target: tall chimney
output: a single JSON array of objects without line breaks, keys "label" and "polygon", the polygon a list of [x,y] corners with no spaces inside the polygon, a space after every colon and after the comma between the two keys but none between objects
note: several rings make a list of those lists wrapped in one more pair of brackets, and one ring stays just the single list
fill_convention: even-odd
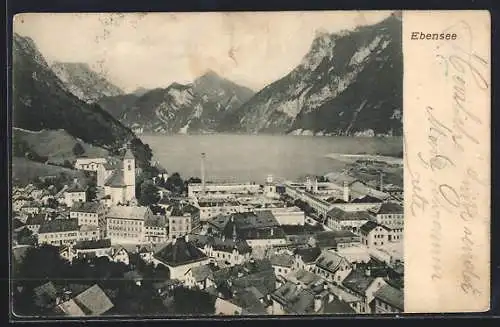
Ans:
[{"label": "tall chimney", "polygon": [[318,181],[317,177],[315,177],[313,185],[313,192],[316,193],[318,192]]},{"label": "tall chimney", "polygon": [[349,194],[349,186],[347,181],[344,181],[343,186],[343,199],[345,202],[349,202],[350,195]]},{"label": "tall chimney", "polygon": [[205,153],[201,153],[201,171],[202,189],[202,194],[205,194]]},{"label": "tall chimney", "polygon": [[383,172],[380,172],[379,179],[380,177],[379,182],[379,190],[382,191],[383,191]]}]

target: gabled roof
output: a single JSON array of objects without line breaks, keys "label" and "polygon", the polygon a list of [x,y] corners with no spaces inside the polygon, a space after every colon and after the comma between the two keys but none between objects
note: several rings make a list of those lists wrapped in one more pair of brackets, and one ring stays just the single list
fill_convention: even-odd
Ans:
[{"label": "gabled roof", "polygon": [[345,211],[339,208],[334,208],[328,212],[327,215],[328,216],[334,219],[342,221],[357,220],[369,220],[373,217],[366,211]]},{"label": "gabled roof", "polygon": [[360,232],[365,235],[369,233],[373,230],[378,227],[385,228],[383,229],[389,230],[388,228],[373,221],[368,221],[360,227]]},{"label": "gabled roof", "polygon": [[78,295],[74,298],[75,302],[81,307],[84,312],[86,308],[90,315],[100,315],[110,310],[114,305],[101,288],[96,284],[91,287]]},{"label": "gabled roof", "polygon": [[196,282],[200,282],[205,280],[210,277],[214,278],[213,277],[213,272],[214,270],[212,266],[208,264],[204,264],[206,265],[197,266],[193,267],[190,269],[193,276]]},{"label": "gabled roof", "polygon": [[71,193],[81,192],[85,192],[86,190],[80,183],[76,182],[75,182],[69,186],[66,190],[66,192]]},{"label": "gabled roof", "polygon": [[115,170],[112,173],[105,182],[105,186],[116,188],[119,188],[127,186],[125,182],[124,177],[123,170],[119,169]]},{"label": "gabled roof", "polygon": [[400,204],[389,202],[385,202],[387,203],[381,203],[383,204],[376,209],[372,211],[375,213],[378,214],[403,214],[404,210],[403,206],[399,205]]},{"label": "gabled roof", "polygon": [[382,201],[381,199],[368,195],[366,195],[361,197],[353,199],[351,202],[352,203],[381,203]]},{"label": "gabled roof", "polygon": [[293,270],[288,274],[285,277],[287,280],[295,284],[299,283],[304,284],[304,285],[309,287],[322,281],[321,277],[307,270],[303,269],[298,269],[300,270]]},{"label": "gabled roof", "polygon": [[363,296],[365,296],[366,291],[371,284],[377,277],[371,276],[367,276],[364,271],[360,269],[356,269],[351,271],[349,275],[343,280],[342,284],[347,288]]},{"label": "gabled roof", "polygon": [[156,259],[170,266],[178,266],[194,262],[201,261],[208,259],[208,257],[191,242],[186,242],[184,238],[179,238],[173,243],[167,245],[156,253],[153,255]]},{"label": "gabled roof", "polygon": [[50,233],[60,232],[77,231],[79,230],[78,221],[77,219],[54,219],[56,220],[49,221],[42,224],[38,232],[39,234]]},{"label": "gabled roof", "polygon": [[294,254],[299,256],[301,257],[303,262],[306,263],[314,263],[321,253],[321,249],[318,247],[311,247],[307,248],[297,248],[294,252]]},{"label": "gabled roof", "polygon": [[59,304],[57,308],[63,312],[66,315],[74,317],[80,317],[85,316],[85,313],[80,307],[73,299],[69,299],[69,300]]},{"label": "gabled roof", "polygon": [[130,148],[127,148],[127,149],[124,155],[123,159],[134,160],[135,160],[135,155],[134,157],[133,153]]},{"label": "gabled roof", "polygon": [[292,256],[284,254],[277,254],[270,256],[269,260],[270,260],[272,265],[274,266],[287,267],[292,267],[294,262],[294,260]]},{"label": "gabled roof", "polygon": [[322,311],[322,313],[339,314],[355,314],[356,312],[348,303],[342,300],[338,299],[334,299],[330,302],[326,303]]},{"label": "gabled roof", "polygon": [[400,290],[388,284],[382,286],[379,290],[374,293],[374,297],[402,311],[404,310],[404,293]]},{"label": "gabled roof", "polygon": [[297,285],[290,282],[287,282],[274,291],[271,295],[274,299],[282,305],[287,313],[304,314],[313,312],[314,306],[314,294],[307,290],[302,288]]},{"label": "gabled roof", "polygon": [[86,240],[77,242],[74,246],[74,249],[79,249],[86,250],[97,249],[110,248],[111,246],[111,240],[109,239],[103,239],[99,240]]},{"label": "gabled roof", "polygon": [[345,259],[339,255],[334,252],[327,251],[323,251],[316,261],[316,266],[326,270],[332,273],[335,273],[339,268],[341,264]]},{"label": "gabled roof", "polygon": [[100,212],[104,209],[102,204],[98,202],[76,202],[70,210],[70,211],[75,212],[95,213],[99,213]]},{"label": "gabled roof", "polygon": [[117,218],[139,220],[144,220],[147,215],[150,211],[149,207],[141,206],[112,206],[106,216],[109,218]]}]

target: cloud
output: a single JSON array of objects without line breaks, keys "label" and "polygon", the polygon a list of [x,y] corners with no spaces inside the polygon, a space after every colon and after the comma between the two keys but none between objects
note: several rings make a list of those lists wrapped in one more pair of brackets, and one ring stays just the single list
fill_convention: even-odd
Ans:
[{"label": "cloud", "polygon": [[17,15],[14,21],[15,32],[32,38],[48,61],[85,62],[106,74],[111,81],[128,91],[141,87],[165,87],[173,82],[188,83],[207,70],[211,69],[236,82],[257,90],[285,75],[296,66],[307,52],[317,30],[332,32],[378,22],[389,15],[388,11],[352,12],[250,12],[228,13],[133,13],[119,14],[33,13]]}]

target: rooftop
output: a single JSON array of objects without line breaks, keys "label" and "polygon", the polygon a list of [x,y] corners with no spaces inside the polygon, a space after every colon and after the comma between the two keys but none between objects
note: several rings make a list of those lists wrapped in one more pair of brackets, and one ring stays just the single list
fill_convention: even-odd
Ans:
[{"label": "rooftop", "polygon": [[105,182],[105,186],[113,187],[118,188],[127,186],[124,179],[124,174],[122,169],[116,169],[118,170],[114,170],[112,174],[107,178]]},{"label": "rooftop", "polygon": [[85,192],[86,190],[80,183],[76,182],[72,184],[66,189],[66,192],[71,193],[81,192]]},{"label": "rooftop", "polygon": [[144,225],[147,227],[165,227],[166,225],[166,220],[165,216],[161,215],[148,215],[144,220]]},{"label": "rooftop", "polygon": [[307,270],[301,269],[297,270],[293,270],[288,274],[285,277],[287,280],[295,284],[299,284],[298,283],[302,284],[307,287],[312,287],[316,284],[318,284],[322,282],[322,278],[319,276]]},{"label": "rooftop", "polygon": [[326,303],[322,311],[322,313],[331,314],[355,314],[356,312],[346,301],[339,299],[334,299],[330,302]]},{"label": "rooftop", "polygon": [[101,288],[96,284],[86,290],[75,297],[74,300],[82,309],[85,313],[86,310],[87,315],[100,315],[108,311],[115,306],[113,304]]},{"label": "rooftop", "polygon": [[142,206],[113,206],[110,210],[107,215],[108,218],[117,218],[137,220],[144,220],[150,210],[148,207]]},{"label": "rooftop", "polygon": [[360,269],[355,269],[350,272],[350,274],[343,280],[342,284],[347,288],[355,292],[364,296],[365,293],[368,288],[375,279],[377,277],[367,275],[364,270]]},{"label": "rooftop", "polygon": [[100,212],[104,209],[101,203],[97,202],[76,202],[70,210],[70,211],[75,212],[95,213],[99,213]]},{"label": "rooftop", "polygon": [[333,273],[337,271],[340,267],[341,264],[345,259],[339,255],[334,252],[327,251],[323,251],[316,261],[316,266],[317,266],[326,270]]},{"label": "rooftop", "polygon": [[360,232],[365,235],[369,233],[373,230],[378,227],[381,227],[387,230],[388,228],[373,221],[368,221],[360,227]]},{"label": "rooftop", "polygon": [[209,258],[191,242],[186,242],[184,238],[179,238],[174,242],[167,245],[156,253],[155,252],[154,256],[157,260],[161,261],[170,266],[178,266],[190,263],[205,260]]},{"label": "rooftop", "polygon": [[301,257],[303,262],[306,263],[314,263],[321,253],[321,249],[318,247],[309,247],[305,248],[297,248],[294,252],[294,254],[299,256]]},{"label": "rooftop", "polygon": [[307,290],[302,288],[299,286],[290,282],[287,282],[272,293],[272,297],[282,305],[287,313],[303,314],[312,313],[314,308],[314,294]]},{"label": "rooftop", "polygon": [[197,266],[193,267],[190,269],[193,276],[196,282],[200,282],[205,280],[210,277],[214,277],[213,276],[214,267],[213,266],[209,264],[204,264],[206,265]]},{"label": "rooftop", "polygon": [[73,231],[77,231],[79,230],[78,221],[77,219],[54,219],[56,220],[48,221],[46,222],[41,225],[39,230],[39,234],[49,233],[64,232]]},{"label": "rooftop", "polygon": [[270,256],[269,260],[270,260],[272,265],[275,266],[288,267],[292,267],[294,260],[293,256],[288,255],[284,254],[277,254]]},{"label": "rooftop", "polygon": [[334,208],[328,212],[327,215],[332,218],[336,220],[344,221],[355,220],[371,220],[372,216],[366,211],[345,211],[339,208]]},{"label": "rooftop", "polygon": [[46,220],[47,216],[47,214],[38,214],[34,215],[29,215],[26,221],[26,225],[39,225],[43,224]]},{"label": "rooftop", "polygon": [[74,249],[78,249],[87,250],[95,249],[110,248],[111,246],[111,240],[109,239],[103,239],[99,240],[86,240],[77,242],[74,246]]},{"label": "rooftop", "polygon": [[383,203],[376,209],[372,211],[376,214],[404,214],[404,207],[396,203],[388,202],[387,203]]},{"label": "rooftop", "polygon": [[404,310],[404,293],[400,290],[392,286],[387,284],[388,285],[383,286],[377,291],[374,293],[374,297],[402,311]]}]

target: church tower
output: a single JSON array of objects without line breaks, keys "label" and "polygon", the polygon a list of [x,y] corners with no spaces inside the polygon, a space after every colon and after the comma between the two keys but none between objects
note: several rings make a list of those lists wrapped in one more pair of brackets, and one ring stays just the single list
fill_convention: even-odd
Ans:
[{"label": "church tower", "polygon": [[136,178],[135,173],[136,172],[135,167],[135,158],[132,152],[129,147],[128,147],[123,159],[123,181],[126,188],[124,196],[126,201],[132,201],[135,197],[135,182]]}]

